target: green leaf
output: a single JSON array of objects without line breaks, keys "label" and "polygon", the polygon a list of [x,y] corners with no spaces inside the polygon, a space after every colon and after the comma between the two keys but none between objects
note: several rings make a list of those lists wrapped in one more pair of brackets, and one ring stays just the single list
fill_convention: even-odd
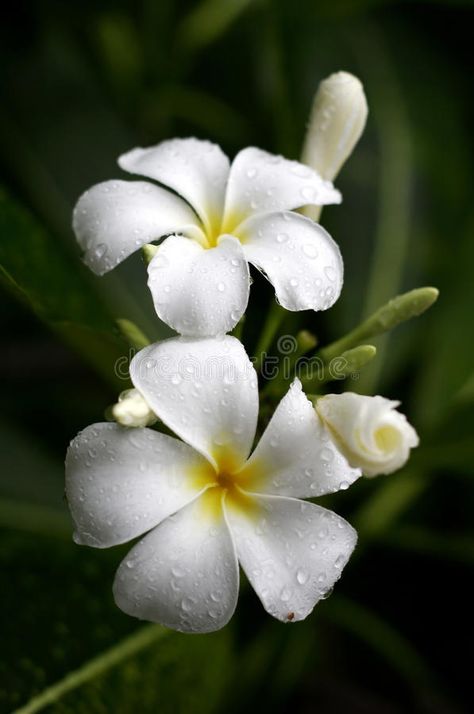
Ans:
[{"label": "green leaf", "polygon": [[379,486],[373,493],[362,505],[352,518],[352,522],[359,533],[365,537],[375,537],[388,530],[393,523],[406,511],[428,486],[428,479],[420,474],[407,470],[389,477],[385,476],[379,476]]},{"label": "green leaf", "polygon": [[[107,551],[82,548],[62,540],[4,531],[0,542],[0,568],[10,576],[2,589],[3,607],[6,612],[15,612],[15,618],[8,618],[2,629],[2,654],[0,658],[0,676],[9,686],[0,690],[0,710],[32,714],[45,708],[57,714],[102,714],[108,710],[125,714],[165,712],[215,712],[232,671],[230,630],[208,635],[188,636],[153,625],[139,625],[136,620],[125,615],[113,603],[111,588],[114,572],[128,546]],[[23,637],[18,637],[18,632],[27,633],[27,646]]]},{"label": "green leaf", "polygon": [[250,4],[252,0],[228,0],[224,3],[219,0],[202,0],[183,21],[179,32],[183,46],[193,49],[201,48],[217,40]]},{"label": "green leaf", "polygon": [[114,383],[113,367],[124,351],[124,347],[114,335],[114,322],[93,287],[92,281],[79,259],[67,253],[61,244],[46,232],[28,211],[0,190],[0,282],[30,307],[37,316],[44,321],[67,342],[82,354],[89,363]]},{"label": "green leaf", "polygon": [[325,617],[335,624],[351,633],[377,652],[401,677],[415,687],[424,686],[428,688],[434,686],[435,678],[428,666],[410,642],[394,627],[375,612],[364,607],[352,600],[338,595],[333,595],[328,601],[324,610]]}]

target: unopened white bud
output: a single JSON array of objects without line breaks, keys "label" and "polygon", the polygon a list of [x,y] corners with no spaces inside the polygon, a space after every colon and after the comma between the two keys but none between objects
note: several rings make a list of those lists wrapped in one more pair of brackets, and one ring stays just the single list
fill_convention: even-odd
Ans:
[{"label": "unopened white bud", "polygon": [[416,431],[409,423],[404,415],[395,410],[399,403],[379,396],[366,396],[348,392],[341,394],[329,394],[317,400],[316,411],[326,425],[337,446],[347,459],[351,466],[361,468],[365,476],[373,476],[391,473],[405,464],[412,448],[418,445],[419,441]]},{"label": "unopened white bud", "polygon": [[130,389],[124,391],[120,394],[118,402],[113,406],[111,411],[114,419],[123,426],[132,427],[145,427],[155,422],[157,417],[141,394],[137,389]]},{"label": "unopened white bud", "polygon": [[314,169],[325,179],[332,181],[352,152],[365,127],[368,111],[367,103],[362,84],[358,78],[347,72],[341,71],[331,75],[320,84],[315,96],[302,154],[302,162]]}]

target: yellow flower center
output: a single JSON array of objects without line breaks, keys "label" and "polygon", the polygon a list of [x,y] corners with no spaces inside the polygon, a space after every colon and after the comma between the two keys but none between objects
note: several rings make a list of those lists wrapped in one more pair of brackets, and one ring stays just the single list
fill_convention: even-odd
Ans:
[{"label": "yellow flower center", "polygon": [[218,520],[224,516],[222,506],[225,498],[226,508],[244,511],[248,517],[256,513],[257,507],[254,499],[246,493],[247,489],[251,491],[256,482],[258,475],[253,469],[246,468],[241,470],[241,460],[234,450],[228,447],[219,447],[213,454],[218,468],[214,468],[211,464],[205,464],[196,469],[190,474],[194,486],[200,488],[207,486],[207,490],[200,498],[202,505],[204,518]]},{"label": "yellow flower center", "polygon": [[222,217],[218,215],[214,215],[208,216],[203,228],[207,243],[204,247],[208,249],[213,248],[217,246],[222,235],[232,235],[242,241],[236,230],[245,217],[237,212],[231,212]]}]

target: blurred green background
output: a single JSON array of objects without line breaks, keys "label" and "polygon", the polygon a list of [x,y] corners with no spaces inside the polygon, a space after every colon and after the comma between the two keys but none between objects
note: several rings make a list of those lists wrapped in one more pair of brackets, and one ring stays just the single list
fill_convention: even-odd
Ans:
[{"label": "blurred green background", "polygon": [[[114,607],[111,590],[112,576],[126,548],[98,551],[74,546],[63,494],[63,458],[68,441],[85,425],[102,420],[104,409],[127,384],[114,378],[111,365],[128,351],[113,327],[117,316],[132,319],[155,340],[169,333],[155,318],[138,254],[103,279],[96,279],[82,266],[70,225],[71,209],[79,194],[95,182],[121,176],[114,159],[125,150],[176,136],[194,135],[218,142],[230,156],[250,144],[298,158],[313,94],[320,80],[340,68],[357,74],[364,83],[371,111],[363,139],[336,182],[344,196],[343,206],[325,209],[322,221],[340,245],[347,269],[342,298],[328,314],[288,314],[281,331],[293,334],[304,326],[325,341],[338,337],[394,294],[422,285],[437,285],[442,295],[432,310],[379,342],[379,356],[349,388],[403,400],[403,410],[420,433],[421,445],[405,469],[391,476],[364,482],[323,501],[358,527],[360,544],[335,591],[303,624],[283,625],[267,616],[249,587],[243,591],[236,616],[223,632],[204,636],[164,635],[45,707],[53,713],[154,712],[319,712],[323,714],[457,713],[470,711],[471,682],[473,526],[474,290],[474,215],[472,205],[472,32],[474,9],[472,2],[389,2],[382,0],[231,0],[15,1],[0,26],[1,83],[0,88],[0,283],[2,314],[0,453],[1,605],[0,711],[10,712],[143,626]],[[262,277],[255,277],[243,340],[251,353],[273,294]]]}]

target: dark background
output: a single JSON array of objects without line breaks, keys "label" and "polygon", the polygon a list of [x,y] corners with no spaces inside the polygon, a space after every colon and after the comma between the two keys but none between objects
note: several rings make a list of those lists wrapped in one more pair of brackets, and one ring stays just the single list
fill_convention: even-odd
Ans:
[{"label": "dark background", "polygon": [[[315,332],[322,341],[338,337],[394,294],[426,284],[440,288],[440,299],[431,311],[378,342],[378,357],[349,388],[403,400],[403,410],[420,433],[421,445],[405,468],[395,475],[364,481],[348,491],[323,500],[357,526],[361,542],[334,593],[304,623],[286,627],[266,616],[253,592],[245,588],[232,624],[219,634],[202,636],[172,635],[49,706],[54,713],[251,711],[375,714],[468,712],[472,697],[473,436],[474,395],[472,147],[472,35],[474,8],[471,2],[434,2],[241,0],[105,2],[11,2],[0,26],[1,83],[0,88],[0,283],[2,316],[0,452],[1,608],[0,711],[10,712],[134,630],[139,624],[114,608],[110,582],[125,549],[98,552],[73,545],[63,494],[63,458],[68,441],[85,425],[102,419],[104,410],[128,384],[113,377],[112,364],[128,350],[114,329],[114,317],[129,317],[154,340],[169,334],[154,315],[139,255],[102,279],[93,278],[81,264],[70,225],[71,210],[80,192],[101,180],[121,176],[114,160],[122,151],[175,136],[195,135],[219,143],[230,156],[249,144],[298,158],[312,97],[320,79],[342,68],[362,78],[371,110],[364,137],[336,182],[344,196],[344,204],[324,210],[323,223],[341,246],[347,275],[341,299],[328,314],[289,314],[281,330],[292,335],[302,326]],[[273,291],[256,275],[242,341],[252,353]]]}]

